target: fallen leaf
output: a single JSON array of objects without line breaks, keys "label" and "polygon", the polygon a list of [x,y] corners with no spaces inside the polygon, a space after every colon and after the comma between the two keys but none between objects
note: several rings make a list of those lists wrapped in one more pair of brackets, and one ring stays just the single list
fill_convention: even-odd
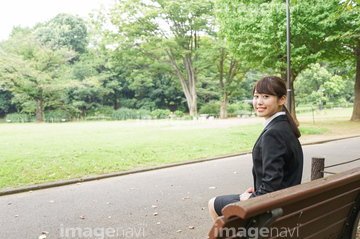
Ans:
[{"label": "fallen leaf", "polygon": [[152,205],[152,209],[153,207],[154,209],[158,207],[156,205]]},{"label": "fallen leaf", "polygon": [[43,234],[48,234],[50,232],[44,231],[40,232]]},{"label": "fallen leaf", "polygon": [[201,210],[205,210],[205,207],[202,207]]},{"label": "fallen leaf", "polygon": [[157,216],[159,214],[156,212],[152,214],[155,216]]},{"label": "fallen leaf", "polygon": [[182,230],[178,230],[175,232],[179,233],[183,231]]},{"label": "fallen leaf", "polygon": [[194,226],[189,226],[189,229],[194,229]]},{"label": "fallen leaf", "polygon": [[184,199],[182,200],[188,199],[191,197],[187,196],[181,199]]},{"label": "fallen leaf", "polygon": [[15,215],[15,218],[19,217],[19,215]]},{"label": "fallen leaf", "polygon": [[83,216],[80,216],[80,219],[85,219],[85,216],[81,215]]},{"label": "fallen leaf", "polygon": [[46,237],[46,235],[42,235],[37,238],[39,239],[45,239]]}]

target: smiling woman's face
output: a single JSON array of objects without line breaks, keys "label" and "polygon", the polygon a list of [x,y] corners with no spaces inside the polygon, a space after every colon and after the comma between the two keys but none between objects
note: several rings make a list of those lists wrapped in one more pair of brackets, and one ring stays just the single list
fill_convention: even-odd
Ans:
[{"label": "smiling woman's face", "polygon": [[255,90],[253,100],[253,105],[256,112],[259,117],[264,117],[266,120],[276,113],[281,111],[286,99],[285,95],[280,99],[277,98],[277,96],[267,94],[263,94],[257,93]]}]

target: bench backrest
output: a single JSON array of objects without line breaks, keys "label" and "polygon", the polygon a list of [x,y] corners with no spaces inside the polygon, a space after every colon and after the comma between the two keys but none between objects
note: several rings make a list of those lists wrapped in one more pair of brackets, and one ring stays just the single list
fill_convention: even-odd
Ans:
[{"label": "bench backrest", "polygon": [[354,169],[285,189],[226,206],[222,211],[223,216],[218,218],[209,234],[210,239],[231,238],[312,238],[316,239],[327,238],[350,238],[357,226],[353,225],[359,220],[360,196],[360,167]]}]

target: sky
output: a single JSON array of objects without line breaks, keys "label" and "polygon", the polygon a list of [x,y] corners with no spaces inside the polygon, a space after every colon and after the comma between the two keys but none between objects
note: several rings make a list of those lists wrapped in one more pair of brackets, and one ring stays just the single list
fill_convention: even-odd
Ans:
[{"label": "sky", "polygon": [[99,9],[102,3],[107,7],[114,0],[8,0],[1,3],[0,12],[0,41],[9,39],[8,37],[12,30],[13,26],[21,25],[23,27],[32,27],[39,22],[45,22],[53,18],[60,13],[70,13],[82,17],[87,18],[89,13],[94,9]]}]

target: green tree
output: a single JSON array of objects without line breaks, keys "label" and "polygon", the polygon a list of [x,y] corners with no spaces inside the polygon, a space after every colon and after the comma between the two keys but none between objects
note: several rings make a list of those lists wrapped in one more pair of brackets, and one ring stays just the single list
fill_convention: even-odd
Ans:
[{"label": "green tree", "polygon": [[40,122],[43,120],[43,115],[44,103],[50,102],[50,99],[56,95],[56,92],[61,92],[66,86],[66,79],[63,78],[64,72],[62,66],[75,57],[76,53],[63,47],[58,47],[55,49],[51,46],[41,43],[30,35],[19,34],[12,37],[6,42],[0,46],[0,85],[16,94],[22,94],[36,104],[36,120]]},{"label": "green tree", "polygon": [[219,57],[217,61],[218,74],[217,75],[219,80],[220,92],[220,100],[221,104],[220,109],[220,118],[224,119],[227,118],[227,105],[231,97],[238,95],[243,92],[241,88],[242,83],[245,79],[246,73],[249,70],[244,68],[241,63],[232,56],[228,48],[224,47],[226,44],[222,39],[218,39],[217,45],[219,43],[218,51]]},{"label": "green tree", "polygon": [[337,23],[334,30],[329,38],[332,42],[336,44],[326,56],[329,61],[335,62],[339,65],[343,66],[346,64],[350,63],[354,70],[355,79],[354,92],[354,102],[353,111],[351,119],[353,121],[360,121],[360,36],[360,1],[347,0],[345,1],[341,1],[338,8],[338,11],[332,14],[332,18],[328,20]]},{"label": "green tree", "polygon": [[[202,45],[201,36],[211,35],[213,30],[213,2],[205,0],[186,0],[181,2],[166,0],[155,0],[151,1],[135,0],[119,0],[110,12],[110,18],[112,23],[117,29],[114,34],[108,34],[109,43],[116,47],[117,51],[126,50],[132,61],[147,57],[158,61],[157,65],[150,67],[155,67],[159,70],[169,72],[179,79],[190,110],[191,115],[197,115],[197,96],[196,83],[199,72],[211,66],[211,62],[206,63],[199,53],[199,49]],[[145,80],[150,76],[137,68],[138,72],[132,72],[133,76]]]},{"label": "green tree", "polygon": [[[286,41],[286,3],[282,0],[275,0],[271,1],[261,0],[255,2],[232,0],[218,0],[218,15],[222,32],[228,41],[231,50],[239,60],[253,64],[258,65],[258,69],[262,70],[271,68],[285,79],[286,67],[287,46]],[[331,43],[326,40],[329,36],[333,26],[332,22],[322,23],[328,19],[331,13],[336,11],[338,6],[338,1],[299,1],[291,7],[291,83],[290,88],[294,93],[293,83],[300,72],[307,68],[312,64],[317,62],[323,52],[330,47]],[[296,119],[294,94],[292,94],[292,102],[291,109],[293,117]]]},{"label": "green tree", "polygon": [[68,95],[67,103],[73,111],[82,112],[82,116],[85,116],[85,112],[89,110],[93,110],[98,107],[101,107],[107,104],[113,106],[114,109],[117,109],[117,92],[121,90],[121,86],[116,75],[109,67],[109,57],[106,49],[96,48],[98,49],[89,49],[87,53],[82,54],[76,62],[75,61],[71,67],[72,74],[70,77],[75,80],[76,83],[67,89]]},{"label": "green tree", "polygon": [[[343,78],[339,75],[329,72],[325,66],[322,66],[318,63],[312,65],[309,69],[304,70],[303,72],[299,74],[297,81],[295,83],[295,89],[296,99],[298,103],[302,102],[304,103],[313,102],[315,97],[315,101],[319,101],[323,94],[328,97],[332,101],[337,101],[341,98],[345,100],[348,96],[347,93],[350,91],[347,89],[349,84],[348,81],[351,80],[347,78]],[[313,97],[309,97],[309,95],[315,96]],[[322,90],[324,90],[322,94]]]},{"label": "green tree", "polygon": [[66,46],[72,49],[81,54],[85,52],[88,44],[87,35],[87,27],[85,21],[80,17],[65,13],[60,13],[42,26],[37,28],[34,32],[39,41],[47,44],[52,45],[56,48],[59,46]]}]

